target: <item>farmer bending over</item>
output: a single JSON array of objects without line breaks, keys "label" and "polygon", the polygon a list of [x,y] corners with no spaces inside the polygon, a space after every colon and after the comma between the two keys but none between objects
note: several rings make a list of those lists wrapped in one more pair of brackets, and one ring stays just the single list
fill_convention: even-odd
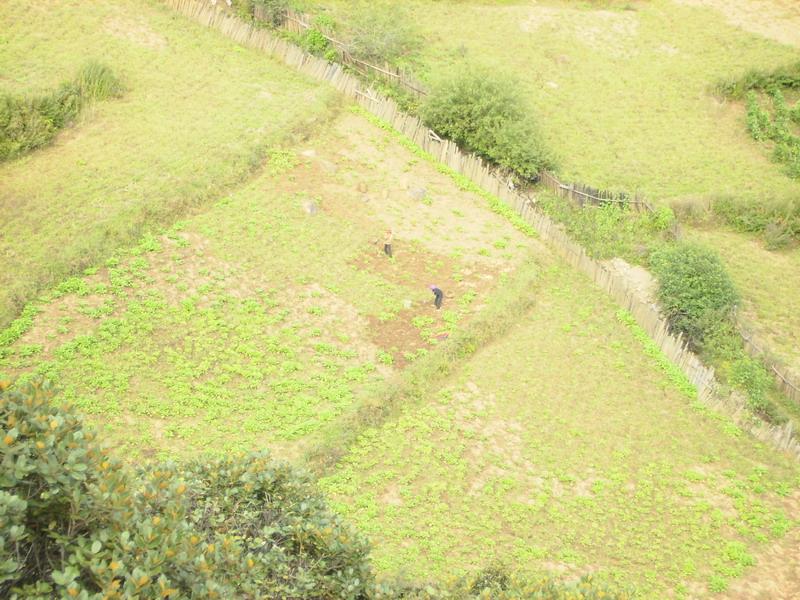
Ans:
[{"label": "farmer bending over", "polygon": [[442,303],[443,299],[443,293],[441,289],[435,285],[429,285],[429,288],[433,293],[435,297],[434,304],[437,310],[441,308]]}]

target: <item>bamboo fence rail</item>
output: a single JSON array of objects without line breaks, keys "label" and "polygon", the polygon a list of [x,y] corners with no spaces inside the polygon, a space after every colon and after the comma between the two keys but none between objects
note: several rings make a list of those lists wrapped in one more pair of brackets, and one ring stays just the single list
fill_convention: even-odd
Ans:
[{"label": "bamboo fence rail", "polygon": [[791,423],[779,426],[754,418],[747,409],[745,399],[736,393],[724,393],[716,380],[713,368],[705,366],[690,349],[683,338],[672,334],[657,305],[642,300],[628,280],[594,259],[559,226],[538,208],[533,198],[518,190],[477,156],[465,153],[454,143],[440,138],[415,117],[403,112],[392,99],[381,96],[345,70],[342,66],[310,55],[292,44],[200,0],[164,0],[165,4],[181,13],[221,32],[242,45],[261,49],[276,59],[316,79],[328,82],[346,96],[408,138],[439,161],[467,178],[484,190],[498,197],[515,210],[567,263],[581,271],[632,315],[634,319],[672,363],[678,367],[697,390],[698,400],[711,408],[728,414],[739,427],[761,440],[800,459],[800,442],[794,434]]}]

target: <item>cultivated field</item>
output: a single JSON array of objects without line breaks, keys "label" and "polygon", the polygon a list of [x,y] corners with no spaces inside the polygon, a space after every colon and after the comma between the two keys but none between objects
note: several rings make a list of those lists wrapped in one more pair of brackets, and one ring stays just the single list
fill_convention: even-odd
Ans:
[{"label": "cultivated field", "polygon": [[[715,198],[731,196],[760,202],[768,198],[788,198],[800,196],[800,181],[787,178],[781,165],[770,161],[769,151],[752,140],[746,129],[743,104],[719,98],[712,90],[717,81],[739,76],[749,69],[771,69],[798,59],[800,13],[795,3],[779,0],[679,0],[580,2],[549,0],[545,2],[435,2],[419,0],[404,4],[422,39],[419,63],[412,70],[432,82],[459,66],[478,65],[515,77],[530,103],[545,140],[560,158],[560,176],[611,190],[639,191],[652,201],[702,203]],[[709,244],[719,251],[734,276],[760,335],[769,339],[781,330],[778,352],[790,363],[800,360],[800,327],[789,327],[784,318],[796,301],[797,281],[782,266],[800,261],[800,247],[769,253],[750,236],[721,230],[719,235],[687,235]],[[755,245],[760,256],[758,272],[769,280],[795,283],[772,288],[754,276],[741,276],[743,265],[739,258],[747,256]],[[336,0],[317,0],[317,8],[328,7],[346,23],[353,4]]]},{"label": "cultivated field", "polygon": [[54,145],[0,166],[0,325],[4,325],[46,285],[53,285],[74,271],[101,261],[119,245],[133,243],[153,223],[169,223],[190,209],[217,198],[229,186],[242,180],[260,163],[268,146],[278,143],[291,131],[312,128],[315,121],[326,118],[333,94],[286,69],[149,3],[130,0],[91,3],[48,1],[32,4],[13,0],[0,7],[0,26],[6,39],[0,47],[0,86],[5,91],[23,94],[51,88],[70,78],[87,59],[104,60],[123,80],[128,89],[122,98],[96,104],[80,117],[80,121],[57,137]]},{"label": "cultivated field", "polygon": [[[625,318],[584,279],[562,267],[552,267],[533,291],[537,304],[505,338],[475,354],[448,382],[432,391],[424,404],[411,406],[396,420],[364,433],[335,473],[322,481],[322,487],[335,501],[335,506],[375,540],[374,564],[385,573],[403,572],[414,578],[432,573],[444,578],[495,561],[533,571],[558,570],[572,575],[590,573],[636,587],[644,598],[697,597],[722,590],[786,534],[800,514],[800,469],[744,435],[729,422],[696,406],[625,322]],[[798,563],[790,550],[793,536],[772,568],[792,573]],[[767,590],[775,575],[760,572],[756,584]]]},{"label": "cultivated field", "polygon": [[[263,172],[195,217],[178,223],[162,236],[146,236],[138,246],[118,253],[84,277],[68,279],[50,294],[28,332],[1,354],[0,369],[8,374],[43,373],[60,383],[65,398],[89,413],[126,455],[189,454],[205,450],[225,451],[290,445],[329,424],[381,381],[446,338],[491,298],[491,289],[533,252],[545,257],[548,253],[485,207],[485,200],[459,190],[451,180],[355,115],[347,113],[323,134],[293,149],[271,150]],[[443,310],[434,311],[428,284],[437,283],[447,293]],[[384,256],[382,246],[386,228],[394,229],[394,259]]]}]

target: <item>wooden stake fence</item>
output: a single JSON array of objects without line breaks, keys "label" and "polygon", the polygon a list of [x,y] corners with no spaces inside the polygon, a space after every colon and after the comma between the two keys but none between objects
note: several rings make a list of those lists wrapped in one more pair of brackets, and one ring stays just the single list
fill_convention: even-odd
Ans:
[{"label": "wooden stake fence", "polygon": [[654,212],[653,207],[637,195],[632,200],[626,193],[618,193],[592,188],[583,184],[577,183],[566,184],[559,181],[555,175],[549,172],[543,172],[540,176],[540,183],[545,187],[560,197],[569,199],[582,207],[588,204],[598,206],[610,204],[617,204],[631,207],[640,212]]},{"label": "wooden stake fence", "polygon": [[163,0],[166,4],[181,13],[221,32],[242,45],[260,49],[276,59],[316,79],[328,82],[345,95],[407,137],[424,150],[486,191],[502,199],[536,230],[541,238],[569,264],[584,273],[629,313],[674,365],[679,368],[696,388],[699,401],[713,409],[727,413],[739,427],[761,440],[800,459],[800,443],[794,434],[791,423],[777,426],[751,417],[744,398],[736,394],[724,394],[715,378],[713,368],[706,367],[688,347],[682,337],[671,334],[658,306],[641,300],[628,281],[588,255],[584,249],[570,238],[562,228],[536,207],[535,200],[513,188],[477,156],[464,153],[453,142],[439,138],[418,119],[401,111],[393,100],[383,97],[339,66],[306,53],[299,48],[200,0]]}]

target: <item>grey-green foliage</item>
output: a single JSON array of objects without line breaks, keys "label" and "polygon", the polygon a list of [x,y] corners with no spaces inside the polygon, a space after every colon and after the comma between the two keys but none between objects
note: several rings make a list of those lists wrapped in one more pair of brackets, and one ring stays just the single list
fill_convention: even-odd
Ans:
[{"label": "grey-green foliage", "polygon": [[356,57],[379,64],[388,63],[398,65],[410,64],[422,42],[413,21],[401,3],[397,3],[381,6],[366,2],[360,2],[348,9],[347,19],[341,25],[351,52]]},{"label": "grey-green foliage", "polygon": [[728,321],[739,299],[738,293],[718,256],[713,251],[695,244],[679,243],[664,246],[653,251],[650,256],[650,265],[659,282],[659,300],[672,329],[682,333],[693,347],[700,347],[708,334],[716,328],[721,321]]},{"label": "grey-green foliage", "polygon": [[57,89],[49,93],[36,96],[19,96],[8,94],[0,95],[0,161],[14,158],[49,143],[59,131],[75,119],[83,107],[92,101],[101,100],[121,94],[123,88],[121,83],[108,66],[95,62],[89,62],[83,66],[72,81],[62,83]]},{"label": "grey-green foliage", "polygon": [[469,69],[435,84],[422,106],[421,112],[424,122],[439,134],[452,140],[462,147],[527,179],[535,178],[541,170],[554,168],[555,161],[541,139],[528,107],[513,81],[487,71]]}]

